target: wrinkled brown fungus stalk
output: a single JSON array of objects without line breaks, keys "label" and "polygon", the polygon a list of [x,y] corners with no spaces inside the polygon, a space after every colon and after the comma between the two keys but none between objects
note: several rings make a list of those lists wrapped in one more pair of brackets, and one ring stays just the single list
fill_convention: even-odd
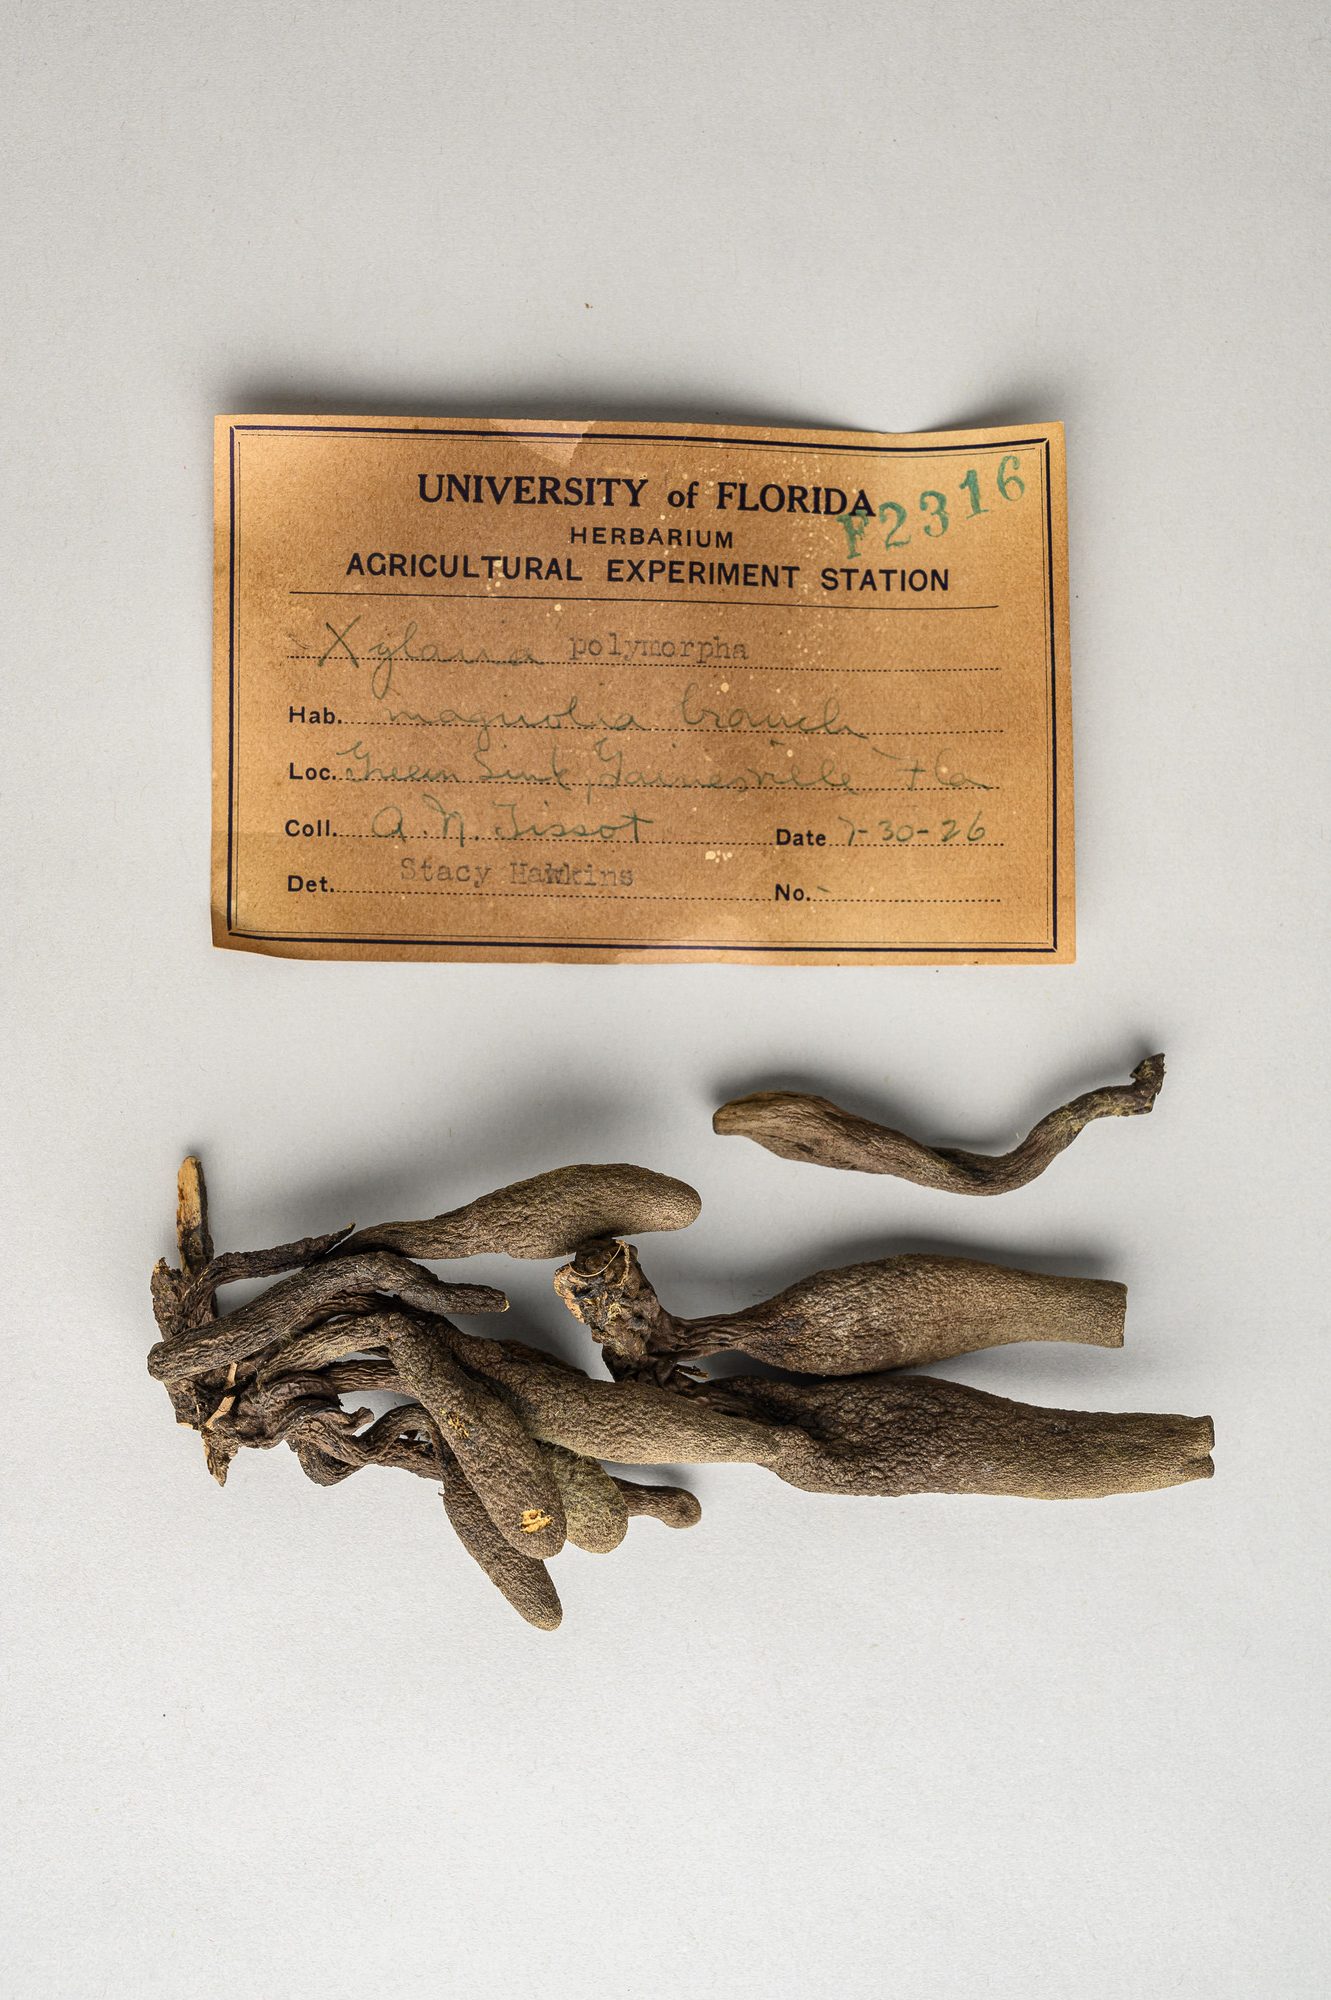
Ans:
[{"label": "wrinkled brown fungus stalk", "polygon": [[668,1380],[680,1360],[737,1349],[769,1365],[807,1374],[839,1376],[928,1363],[1012,1342],[1063,1341],[1112,1347],[1122,1346],[1127,1288],[1116,1282],[1037,1273],[964,1259],[912,1254],[815,1273],[766,1301],[732,1314],[689,1319],[675,1317],[662,1306],[632,1246],[618,1241],[589,1244],[553,1278],[557,1294],[602,1345],[610,1371],[620,1378],[635,1372]]},{"label": "wrinkled brown fungus stalk", "polygon": [[464,1548],[524,1619],[541,1630],[554,1630],[562,1620],[562,1606],[543,1560],[516,1549],[503,1537],[452,1457],[445,1462],[443,1477],[443,1499],[447,1516]]},{"label": "wrinkled brown fungus stalk", "polygon": [[500,1254],[527,1259],[547,1259],[567,1255],[592,1237],[675,1230],[690,1225],[700,1213],[700,1196],[686,1184],[653,1171],[626,1164],[567,1166],[506,1186],[453,1211],[423,1221],[387,1223],[356,1232],[341,1247],[341,1254],[372,1247],[396,1250],[410,1257],[444,1261],[484,1254]]},{"label": "wrinkled brown fungus stalk", "polygon": [[506,1310],[507,1297],[492,1287],[449,1284],[390,1251],[380,1250],[319,1262],[279,1282],[255,1300],[218,1320],[156,1343],[148,1355],[148,1371],[159,1379],[173,1380],[245,1361],[272,1344],[332,1316],[364,1310],[381,1299],[395,1299],[428,1312],[486,1313]]},{"label": "wrinkled brown fungus stalk", "polygon": [[455,1362],[448,1337],[455,1329],[397,1313],[379,1315],[379,1325],[388,1330],[390,1356],[406,1388],[428,1412],[500,1536],[528,1559],[557,1555],[565,1540],[564,1506],[550,1463],[512,1410]]},{"label": "wrinkled brown fungus stalk", "polygon": [[1038,1176],[1093,1120],[1150,1113],[1164,1080],[1164,1057],[1158,1053],[1139,1063],[1129,1084],[1094,1089],[1046,1115],[1008,1154],[995,1155],[928,1146],[909,1135],[847,1111],[822,1097],[793,1092],[763,1091],[723,1104],[713,1116],[713,1128],[718,1134],[745,1136],[782,1158],[829,1167],[895,1176],[930,1189],[974,1195],[992,1195],[1019,1188]]},{"label": "wrinkled brown fungus stalk", "polygon": [[1026,1405],[936,1377],[882,1373],[832,1380],[792,1383],[733,1377],[704,1389],[703,1399],[748,1421],[777,1426],[780,1445],[770,1468],[789,1484],[816,1493],[892,1496],[933,1492],[1050,1499],[1097,1498],[1164,1488],[1213,1476],[1211,1419],[1156,1414],[1071,1411]]},{"label": "wrinkled brown fungus stalk", "polygon": [[[503,1309],[503,1292],[447,1283],[410,1261],[403,1246],[337,1234],[265,1251],[213,1256],[198,1162],[182,1167],[177,1235],[181,1266],[157,1265],[151,1286],[160,1335],[148,1365],[169,1391],[179,1419],[202,1433],[209,1468],[220,1484],[239,1450],[287,1444],[312,1482],[332,1486],[371,1466],[399,1470],[440,1483],[447,1516],[467,1551],[528,1622],[552,1630],[562,1611],[545,1562],[567,1543],[596,1554],[615,1550],[635,1515],[686,1528],[699,1520],[698,1500],[681,1487],[635,1485],[604,1465],[748,1462],[809,1493],[895,1495],[932,1491],[1066,1498],[1145,1490],[1210,1476],[1210,1419],[1038,1409],[929,1377],[885,1371],[1011,1339],[1079,1338],[1115,1345],[1121,1336],[1122,1288],[937,1258],[900,1258],[816,1275],[759,1306],[722,1318],[677,1321],[660,1306],[630,1245],[603,1236],[607,1215],[636,1214],[640,1226],[683,1226],[697,1197],[639,1169],[573,1169],[520,1184],[457,1213],[485,1219],[453,1236],[459,1256],[497,1247],[498,1216],[510,1215],[522,1256],[549,1255],[557,1243],[576,1252],[555,1280],[560,1293],[602,1342],[617,1379],[601,1380],[521,1342],[464,1333],[448,1314]],[[705,1378],[680,1359],[734,1348],[804,1373],[805,1379]],[[233,1279],[288,1272],[251,1303],[219,1316],[215,1291]],[[404,1398],[378,1416],[341,1400],[374,1391]],[[588,1199],[581,1226],[572,1203],[580,1187]]]},{"label": "wrinkled brown fungus stalk", "polygon": [[329,1234],[256,1251],[226,1253],[209,1259],[179,1300],[182,1319],[191,1324],[201,1317],[199,1309],[205,1296],[211,1296],[223,1284],[280,1275],[301,1269],[320,1260],[350,1233],[346,1228]]}]

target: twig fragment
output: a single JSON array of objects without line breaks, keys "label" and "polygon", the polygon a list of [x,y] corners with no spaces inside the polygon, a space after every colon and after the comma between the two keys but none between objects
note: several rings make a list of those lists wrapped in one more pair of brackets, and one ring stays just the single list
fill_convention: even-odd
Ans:
[{"label": "twig fragment", "polygon": [[206,1187],[200,1160],[191,1154],[183,1162],[178,1174],[176,1232],[182,1273],[192,1279],[207,1267],[213,1256],[213,1245],[208,1221]]}]

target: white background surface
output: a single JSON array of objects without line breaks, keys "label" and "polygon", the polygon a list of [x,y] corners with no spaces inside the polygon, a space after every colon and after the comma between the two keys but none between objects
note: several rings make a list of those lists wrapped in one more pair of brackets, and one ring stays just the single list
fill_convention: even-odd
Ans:
[{"label": "white background surface", "polygon": [[[1327,1991],[1323,1811],[1326,1738],[1326,767],[1325,25],[1315,5],[515,6],[407,4],[368,7],[20,6],[5,144],[12,157],[4,761],[13,945],[5,1449],[12,1562],[7,1970],[28,1997],[675,1996],[1283,2000]],[[1069,424],[1081,962],[1069,969],[835,971],[306,965],[212,951],[207,932],[211,415],[244,409],[663,417],[907,429],[1059,417]],[[244,1457],[220,1494],[145,1369],[150,1262],[170,1247],[174,1170],[186,1148],[203,1152],[222,1246],[434,1209],[565,1159],[638,1159],[694,1181],[704,1217],[650,1256],[668,1300],[691,1311],[745,1304],[821,1263],[939,1244],[1130,1281],[1127,1350],[1006,1349],[950,1372],[1035,1401],[1215,1414],[1215,1481],[1101,1504],[816,1500],[742,1468],[698,1473],[705,1521],[688,1536],[640,1522],[613,1559],[561,1556],[562,1631],[529,1632],[455,1546],[427,1485],[374,1475],[319,1493],[287,1453]],[[1041,1183],[985,1205],[788,1165],[708,1130],[721,1095],[799,1080],[948,1140],[999,1147],[1071,1091],[1118,1077],[1160,1045],[1171,1074],[1153,1119],[1093,1128]],[[512,1281],[526,1327],[579,1352],[537,1265]]]}]

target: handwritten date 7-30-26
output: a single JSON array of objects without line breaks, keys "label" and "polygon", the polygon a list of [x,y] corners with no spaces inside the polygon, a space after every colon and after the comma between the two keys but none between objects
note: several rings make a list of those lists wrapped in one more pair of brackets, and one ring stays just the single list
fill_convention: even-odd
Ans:
[{"label": "handwritten date 7-30-26", "polygon": [[987,831],[980,814],[976,813],[966,827],[951,817],[941,817],[936,827],[885,819],[859,824],[843,816],[838,816],[839,822],[846,830],[846,845],[908,846],[912,844],[946,846],[954,844],[976,845],[987,841]]}]

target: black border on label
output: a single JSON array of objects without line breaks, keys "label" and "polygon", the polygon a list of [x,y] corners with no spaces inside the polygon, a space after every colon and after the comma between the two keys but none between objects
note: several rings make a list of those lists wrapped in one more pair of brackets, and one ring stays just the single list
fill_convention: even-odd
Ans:
[{"label": "black border on label", "polygon": [[[226,935],[258,942],[358,946],[393,945],[430,951],[454,946],[496,951],[645,952],[723,952],[734,955],[795,954],[877,957],[925,952],[937,957],[1058,952],[1059,775],[1058,766],[1056,619],[1049,436],[1004,439],[1012,448],[1040,448],[1043,456],[1045,570],[1049,679],[1050,863],[1051,942],[1038,944],[941,946],[926,942],[893,945],[819,944],[736,945],[713,941],[642,941],[395,936],[257,932],[240,929],[235,921],[236,873],[237,595],[238,433],[305,435],[440,437],[495,441],[515,438],[566,439],[579,433],[571,429],[505,431],[492,425],[477,429],[422,425],[300,424],[276,422],[229,425],[228,673],[228,791]],[[768,451],[786,449],[895,457],[917,455],[937,456],[986,448],[973,445],[905,445],[829,444],[823,438],[778,440],[597,430],[595,441],[660,445],[682,443]]]}]

